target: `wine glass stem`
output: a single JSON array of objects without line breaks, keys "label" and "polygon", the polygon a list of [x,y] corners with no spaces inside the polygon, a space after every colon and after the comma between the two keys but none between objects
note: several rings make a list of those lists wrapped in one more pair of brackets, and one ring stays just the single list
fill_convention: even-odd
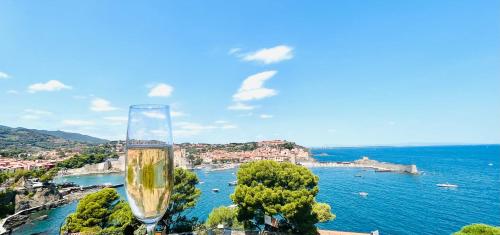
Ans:
[{"label": "wine glass stem", "polygon": [[152,224],[146,224],[146,229],[147,233],[145,234],[149,235],[153,235],[154,233],[155,224],[154,223]]}]

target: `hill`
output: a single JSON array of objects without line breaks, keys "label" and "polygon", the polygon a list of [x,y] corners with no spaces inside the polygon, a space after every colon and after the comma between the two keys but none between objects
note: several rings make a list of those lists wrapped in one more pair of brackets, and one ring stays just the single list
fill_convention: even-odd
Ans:
[{"label": "hill", "polygon": [[11,155],[11,153],[32,152],[42,150],[49,150],[59,148],[73,148],[75,147],[108,142],[105,140],[89,136],[79,134],[60,131],[50,131],[30,129],[18,127],[18,129],[0,125],[0,154],[5,155]]},{"label": "hill", "polygon": [[35,131],[39,133],[47,134],[52,136],[61,138],[66,140],[79,142],[93,144],[101,144],[109,142],[108,140],[103,139],[82,134],[69,132],[60,131],[56,131],[40,130],[30,129],[33,131]]}]

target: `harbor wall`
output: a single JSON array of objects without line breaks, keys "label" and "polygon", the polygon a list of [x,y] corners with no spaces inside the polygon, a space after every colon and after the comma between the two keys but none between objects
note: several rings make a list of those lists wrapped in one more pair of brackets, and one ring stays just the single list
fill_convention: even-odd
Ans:
[{"label": "harbor wall", "polygon": [[375,161],[377,160],[372,160],[367,157],[362,158],[351,162],[301,162],[300,164],[306,167],[334,167],[357,168],[368,168],[373,169],[377,171],[383,172],[387,171],[388,172],[397,172],[413,174],[417,174],[419,173],[416,165],[412,164],[413,165],[407,165],[390,163]]}]

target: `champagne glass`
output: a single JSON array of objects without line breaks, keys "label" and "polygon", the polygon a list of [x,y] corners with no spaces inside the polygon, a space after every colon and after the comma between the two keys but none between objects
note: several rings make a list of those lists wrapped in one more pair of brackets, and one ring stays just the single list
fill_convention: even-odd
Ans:
[{"label": "champagne glass", "polygon": [[127,148],[125,186],[127,198],[134,216],[146,225],[148,234],[152,234],[156,223],[161,219],[167,209],[174,182],[173,177],[173,146],[169,106],[163,105],[148,105],[134,105],[130,106],[129,113],[126,146]]}]

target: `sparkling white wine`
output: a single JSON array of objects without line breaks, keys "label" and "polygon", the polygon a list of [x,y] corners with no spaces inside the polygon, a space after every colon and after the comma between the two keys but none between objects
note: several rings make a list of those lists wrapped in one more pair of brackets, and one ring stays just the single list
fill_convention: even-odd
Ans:
[{"label": "sparkling white wine", "polygon": [[166,211],[173,185],[173,151],[172,146],[158,147],[128,147],[127,151],[126,168],[126,192],[133,214],[140,220],[146,223],[151,223],[160,219]]}]

